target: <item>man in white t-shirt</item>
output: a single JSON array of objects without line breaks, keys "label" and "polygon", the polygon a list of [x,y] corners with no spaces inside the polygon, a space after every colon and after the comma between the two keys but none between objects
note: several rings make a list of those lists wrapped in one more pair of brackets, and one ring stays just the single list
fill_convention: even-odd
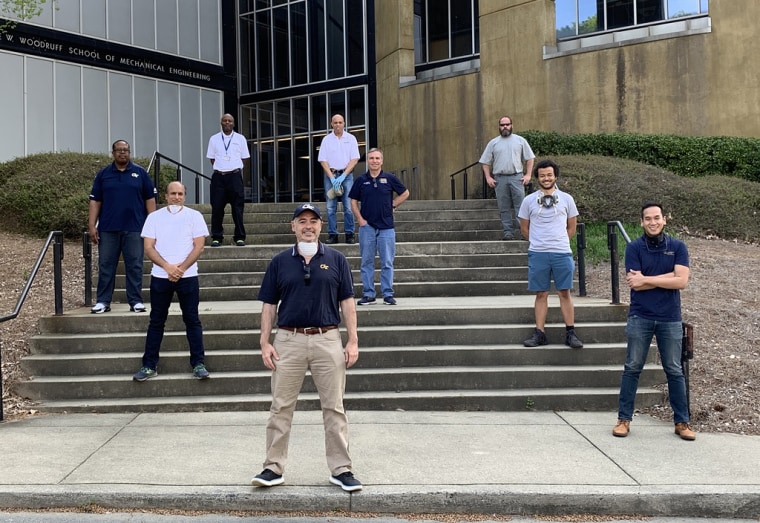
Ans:
[{"label": "man in white t-shirt", "polygon": [[141,369],[132,377],[136,381],[144,381],[158,375],[157,368],[160,347],[170,306],[175,292],[178,298],[190,351],[190,364],[194,378],[205,379],[210,376],[204,364],[205,355],[202,326],[199,316],[199,286],[197,261],[204,249],[205,238],[210,234],[202,214],[184,206],[186,190],[182,183],[175,181],[167,185],[166,194],[167,206],[148,215],[141,234],[144,239],[144,252],[153,263],[151,272],[150,295],[151,312]]}]

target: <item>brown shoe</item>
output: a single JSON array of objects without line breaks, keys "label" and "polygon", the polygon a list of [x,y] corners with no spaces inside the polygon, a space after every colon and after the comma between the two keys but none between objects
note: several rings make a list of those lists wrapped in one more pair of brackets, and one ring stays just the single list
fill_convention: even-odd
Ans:
[{"label": "brown shoe", "polygon": [[626,437],[629,433],[630,420],[623,420],[619,419],[616,424],[612,431],[612,434],[617,437]]},{"label": "brown shoe", "polygon": [[692,441],[696,439],[696,434],[690,427],[688,423],[683,422],[675,424],[675,434],[679,435],[682,439]]}]

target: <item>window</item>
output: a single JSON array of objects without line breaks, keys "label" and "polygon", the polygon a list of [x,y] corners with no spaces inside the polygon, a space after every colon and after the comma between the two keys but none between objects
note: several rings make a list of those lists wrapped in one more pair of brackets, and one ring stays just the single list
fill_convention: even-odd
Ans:
[{"label": "window", "polygon": [[439,63],[464,58],[469,58],[479,54],[478,9],[478,0],[414,0],[414,20],[415,64],[419,65]]},{"label": "window", "polygon": [[354,0],[241,0],[239,17],[241,94],[258,93],[330,80],[367,74],[365,34],[365,2]]},{"label": "window", "polygon": [[556,30],[558,39],[578,37],[591,33],[606,31],[686,17],[707,14],[708,10],[708,0],[556,0]]}]

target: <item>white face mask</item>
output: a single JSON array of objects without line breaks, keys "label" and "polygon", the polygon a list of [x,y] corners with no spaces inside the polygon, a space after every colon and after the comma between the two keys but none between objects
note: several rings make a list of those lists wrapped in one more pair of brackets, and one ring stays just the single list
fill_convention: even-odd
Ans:
[{"label": "white face mask", "polygon": [[313,242],[298,242],[298,250],[302,256],[310,257],[316,254],[318,250],[318,244]]},{"label": "white face mask", "polygon": [[179,205],[170,205],[169,204],[168,209],[171,214],[176,214],[182,210],[183,206]]}]

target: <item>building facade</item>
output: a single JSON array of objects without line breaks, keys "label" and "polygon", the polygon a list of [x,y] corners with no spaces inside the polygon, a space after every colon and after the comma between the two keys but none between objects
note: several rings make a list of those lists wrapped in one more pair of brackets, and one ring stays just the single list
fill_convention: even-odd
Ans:
[{"label": "building facade", "polygon": [[[153,147],[192,166],[203,165],[207,137],[217,131],[220,112],[232,112],[251,147],[252,167],[246,176],[250,202],[322,200],[324,196],[317,154],[333,113],[344,114],[347,130],[357,136],[362,154],[373,146],[385,151],[385,168],[400,175],[419,199],[449,199],[451,174],[477,161],[487,141],[498,134],[497,121],[503,114],[513,117],[515,132],[530,129],[568,133],[617,132],[760,136],[760,124],[753,116],[760,107],[757,29],[760,7],[758,0],[285,0],[105,0],[72,0],[24,27],[49,30],[101,44],[104,55],[110,46],[130,46],[146,56],[182,61],[184,78],[160,77],[151,62],[138,73],[100,61],[96,64],[49,56],[44,38],[21,49],[0,45],[0,66],[25,80],[2,84],[0,92],[8,116],[1,124],[0,159],[46,150],[105,150],[116,137],[132,138],[137,154],[148,155]],[[480,170],[476,166],[471,171],[470,193],[479,192]]]}]

